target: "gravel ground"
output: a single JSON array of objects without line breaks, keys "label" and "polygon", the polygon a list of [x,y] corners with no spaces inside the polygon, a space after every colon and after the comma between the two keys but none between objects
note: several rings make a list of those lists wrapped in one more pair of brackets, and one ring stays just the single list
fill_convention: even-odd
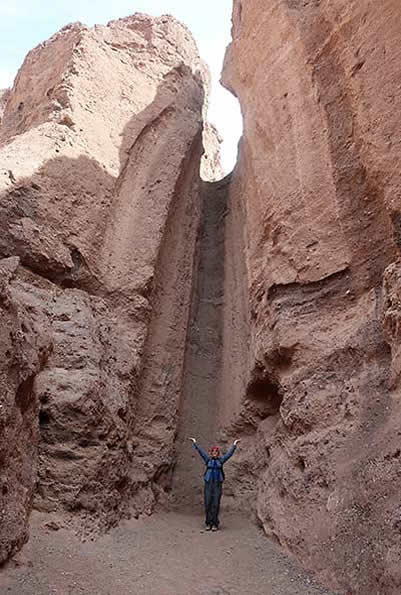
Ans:
[{"label": "gravel ground", "polygon": [[106,595],[126,595],[130,594],[157,595],[330,595],[329,591],[317,585],[310,576],[299,568],[246,519],[227,515],[223,516],[222,529],[215,533],[204,532],[201,517],[170,512],[136,520],[126,521],[108,534],[93,541],[81,542],[70,530],[49,528],[61,524],[55,516],[36,513],[32,515],[31,539],[20,554],[0,571],[0,593],[10,595],[78,595],[83,594]]}]

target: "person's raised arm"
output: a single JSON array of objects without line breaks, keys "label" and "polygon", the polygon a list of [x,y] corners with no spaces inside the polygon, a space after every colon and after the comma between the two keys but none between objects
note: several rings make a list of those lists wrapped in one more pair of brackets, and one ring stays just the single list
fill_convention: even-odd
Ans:
[{"label": "person's raised arm", "polygon": [[193,446],[197,451],[204,461],[206,464],[209,458],[207,454],[197,443],[196,439],[194,438],[189,438],[189,440],[191,440],[193,444]]},{"label": "person's raised arm", "polygon": [[240,439],[236,439],[231,447],[227,453],[223,456],[221,458],[222,463],[225,463],[234,453],[236,449],[237,445],[240,441]]}]

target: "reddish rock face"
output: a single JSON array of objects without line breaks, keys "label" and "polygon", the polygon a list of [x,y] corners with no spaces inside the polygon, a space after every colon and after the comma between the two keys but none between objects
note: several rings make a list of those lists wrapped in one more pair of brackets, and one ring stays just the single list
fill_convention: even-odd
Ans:
[{"label": "reddish rock face", "polygon": [[399,553],[401,547],[399,494],[401,487],[399,468],[401,419],[398,409],[399,393],[399,264],[392,265],[385,275],[385,296],[382,288],[384,270],[398,257],[399,243],[401,149],[398,142],[401,98],[397,88],[400,77],[401,6],[395,0],[386,2],[327,0],[316,2],[234,1],[233,40],[225,58],[224,83],[239,97],[244,118],[244,134],[231,188],[232,229],[228,237],[240,238],[229,258],[240,261],[242,242],[245,249],[244,276],[227,273],[226,282],[231,302],[225,321],[227,352],[224,374],[222,418],[232,432],[244,431],[242,459],[237,459],[237,478],[231,486],[236,495],[257,493],[257,512],[266,532],[334,584],[361,594],[373,589],[381,593],[400,593]]},{"label": "reddish rock face", "polygon": [[36,480],[39,433],[39,402],[35,384],[37,375],[46,364],[51,352],[50,324],[43,311],[48,304],[38,303],[36,291],[27,278],[18,277],[17,272],[20,260],[16,257],[0,259],[0,372],[1,384],[0,407],[0,455],[1,467],[0,490],[0,560],[4,560],[18,550],[28,538],[27,525]]},{"label": "reddish rock face", "polygon": [[[13,553],[27,539],[27,521],[33,499],[40,510],[61,510],[83,532],[111,527],[124,515],[151,511],[170,489],[179,412],[182,419],[177,441],[183,454],[189,428],[224,426],[223,438],[242,435],[242,446],[233,461],[226,489],[227,502],[255,509],[264,529],[330,583],[353,593],[401,593],[400,456],[401,418],[399,414],[401,282],[399,252],[401,237],[399,114],[401,9],[397,2],[325,0],[317,2],[234,1],[233,41],[227,52],[223,81],[240,99],[245,125],[237,167],[230,179],[201,191],[199,174],[204,138],[203,178],[220,177],[217,133],[204,123],[207,74],[188,30],[170,17],[135,16],[92,29],[73,23],[29,53],[12,89],[0,98],[0,245],[1,409],[0,562]],[[178,457],[176,482],[178,499],[190,498],[190,454]],[[210,403],[210,412],[200,405],[200,396]],[[220,394],[219,421],[214,410]]]},{"label": "reddish rock face", "polygon": [[[142,14],[91,29],[78,24],[70,25],[29,53],[9,94],[0,129],[0,240],[1,272],[2,341],[3,431],[0,435],[3,517],[0,527],[0,562],[26,540],[26,525],[36,481],[36,506],[41,509],[67,511],[82,531],[107,528],[130,511],[151,511],[157,496],[163,497],[172,463],[192,279],[193,257],[199,219],[199,178],[207,74],[189,31],[171,17],[151,18]],[[208,127],[211,154],[204,167],[207,176],[219,175],[216,134]]]}]

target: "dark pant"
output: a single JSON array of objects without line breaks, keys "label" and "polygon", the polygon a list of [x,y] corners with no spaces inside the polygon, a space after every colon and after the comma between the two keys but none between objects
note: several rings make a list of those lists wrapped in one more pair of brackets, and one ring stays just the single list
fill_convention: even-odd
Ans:
[{"label": "dark pant", "polygon": [[206,525],[219,526],[219,516],[220,502],[222,494],[222,481],[210,480],[212,481],[205,481],[204,486],[204,500],[206,519]]}]

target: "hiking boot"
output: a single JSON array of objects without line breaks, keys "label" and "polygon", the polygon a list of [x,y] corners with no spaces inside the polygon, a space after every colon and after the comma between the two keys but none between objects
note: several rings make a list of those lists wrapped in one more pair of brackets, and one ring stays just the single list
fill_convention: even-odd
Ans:
[{"label": "hiking boot", "polygon": [[212,530],[212,526],[211,525],[207,525],[206,527],[206,531],[208,531]]},{"label": "hiking boot", "polygon": [[214,525],[215,526],[212,526],[211,530],[214,532],[218,530],[218,526]]}]

